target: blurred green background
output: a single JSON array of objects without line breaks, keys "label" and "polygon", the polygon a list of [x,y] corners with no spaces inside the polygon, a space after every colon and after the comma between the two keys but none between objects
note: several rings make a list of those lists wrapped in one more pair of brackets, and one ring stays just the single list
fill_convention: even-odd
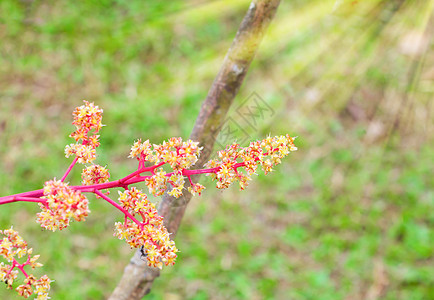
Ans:
[{"label": "blurred green background", "polygon": [[[237,185],[225,191],[218,191],[208,179],[201,178],[208,188],[201,196],[192,199],[176,239],[180,253],[177,265],[164,269],[147,299],[434,299],[434,191],[433,187],[434,105],[433,1],[373,0],[347,1],[314,0],[310,1],[283,1],[228,115],[253,139],[286,133],[299,136],[296,143],[299,148],[269,175],[259,174],[246,191],[240,192]],[[188,138],[201,105],[249,5],[249,1],[193,0],[183,1],[104,0],[100,1],[0,0],[0,191],[4,195],[41,188],[45,180],[61,176],[71,160],[63,156],[64,145],[73,141],[68,136],[73,129],[71,111],[86,98],[104,109],[103,128],[97,162],[110,168],[112,179],[126,175],[137,167],[127,156],[134,139],[144,138],[156,143],[173,136]],[[3,205],[0,209],[0,227],[4,229],[13,225],[41,257],[45,273],[54,280],[51,295],[53,299],[105,299],[114,288],[133,252],[125,243],[112,237],[114,222],[122,217],[106,203],[91,197],[91,214],[86,222],[73,224],[65,231],[52,233],[44,231],[35,223],[36,205],[28,203]],[[262,116],[253,129],[235,110],[253,93],[259,95],[274,113]],[[14,292],[0,289],[0,299],[18,299]],[[71,183],[78,183],[80,172],[78,168],[69,178]]]}]

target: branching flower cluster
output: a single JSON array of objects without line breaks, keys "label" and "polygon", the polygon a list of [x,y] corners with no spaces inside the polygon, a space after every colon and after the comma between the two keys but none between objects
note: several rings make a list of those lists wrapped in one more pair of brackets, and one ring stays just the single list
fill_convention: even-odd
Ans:
[{"label": "branching flower cluster", "polygon": [[[287,135],[283,136],[269,137],[261,141],[257,141],[251,142],[249,146],[244,148],[235,143],[218,152],[218,159],[211,160],[204,165],[214,171],[206,175],[212,177],[212,179],[217,181],[216,187],[220,189],[228,188],[234,182],[238,180],[241,190],[245,189],[251,179],[251,175],[255,174],[259,165],[261,165],[265,175],[272,171],[272,167],[281,163],[281,159],[290,153],[290,151],[296,151],[297,149],[294,145],[294,138]],[[245,173],[237,169],[244,168]]]},{"label": "branching flower cluster", "polygon": [[89,215],[88,200],[79,190],[73,190],[65,183],[61,181],[51,180],[46,182],[43,190],[44,194],[41,201],[39,205],[42,210],[41,212],[37,214],[37,222],[43,227],[54,232],[58,229],[61,230],[69,226],[71,218],[75,219],[77,221],[83,221]]},{"label": "branching flower cluster", "polygon": [[123,192],[119,192],[119,201],[124,209],[128,211],[132,216],[140,215],[142,221],[137,223],[125,217],[124,223],[118,222],[115,224],[116,228],[116,236],[120,239],[125,239],[131,247],[136,248],[143,246],[147,256],[148,264],[161,269],[163,264],[168,265],[174,265],[178,250],[175,246],[175,243],[170,239],[168,231],[163,225],[163,218],[158,214],[154,204],[148,201],[146,194],[132,186],[132,188]]},{"label": "branching flower cluster", "polygon": [[[0,241],[0,255],[7,260],[10,264],[0,263],[0,279],[6,283],[8,289],[12,289],[13,282],[17,279],[20,271],[25,277],[23,283],[16,288],[16,290],[20,296],[27,298],[33,294],[37,296],[36,299],[40,300],[49,299],[48,294],[50,287],[51,280],[45,275],[44,275],[38,279],[33,275],[27,273],[24,269],[25,266],[30,266],[32,270],[43,265],[37,262],[39,255],[32,256],[32,248],[28,249],[27,244],[18,233],[11,228],[0,232],[3,237]],[[23,263],[19,263],[19,259],[24,257],[26,258]]]},{"label": "branching flower cluster", "polygon": [[[198,174],[206,174],[216,181],[217,188],[225,189],[238,180],[241,190],[245,189],[260,165],[265,174],[271,172],[273,167],[281,162],[282,158],[297,149],[294,144],[294,138],[287,135],[283,136],[269,137],[263,140],[251,142],[247,148],[235,143],[218,152],[218,158],[207,162],[204,169],[189,169],[197,163],[202,149],[197,142],[190,140],[184,141],[179,137],[174,137],[160,144],[151,144],[149,140],[136,140],[131,148],[129,157],[138,160],[138,169],[121,179],[110,181],[109,169],[93,163],[96,158],[96,148],[100,145],[98,133],[102,127],[102,116],[103,110],[91,103],[84,101],[84,105],[77,107],[73,113],[76,130],[70,135],[77,143],[66,146],[65,151],[66,157],[75,156],[73,161],[60,180],[53,179],[46,182],[42,189],[4,197],[0,197],[0,204],[22,201],[38,203],[41,209],[36,220],[43,228],[53,231],[64,229],[70,225],[72,220],[84,221],[90,212],[86,194],[93,193],[97,199],[105,200],[123,214],[123,222],[116,222],[114,236],[125,241],[133,248],[140,248],[149,266],[160,268],[164,265],[174,265],[178,250],[154,204],[149,201],[146,193],[131,185],[141,182],[145,183],[150,194],[160,196],[166,192],[171,196],[178,198],[187,190],[194,195],[200,195],[206,187],[192,180],[192,176]],[[0,245],[0,254],[13,265],[1,265],[2,278],[10,288],[19,271],[26,277],[24,284],[17,288],[18,293],[25,297],[36,294],[39,299],[46,299],[51,282],[45,275],[39,279],[25,273],[23,267],[29,265],[33,268],[41,265],[34,263],[39,256],[30,257],[31,249],[27,249],[27,245],[15,231],[11,229],[3,231],[4,237]],[[71,186],[64,181],[77,163],[88,164],[82,171],[82,185]],[[121,188],[117,202],[108,196],[111,188]],[[28,255],[28,260],[20,265],[14,257],[19,258]]]},{"label": "branching flower cluster", "polygon": [[95,134],[102,128],[102,116],[103,110],[91,103],[84,101],[86,104],[76,108],[77,109],[73,112],[74,120],[72,124],[76,126],[76,130],[70,136],[76,140],[75,144],[66,145],[65,152],[67,158],[72,155],[75,155],[79,163],[90,163],[94,161],[96,157],[96,148],[100,145],[99,140],[99,135]]}]

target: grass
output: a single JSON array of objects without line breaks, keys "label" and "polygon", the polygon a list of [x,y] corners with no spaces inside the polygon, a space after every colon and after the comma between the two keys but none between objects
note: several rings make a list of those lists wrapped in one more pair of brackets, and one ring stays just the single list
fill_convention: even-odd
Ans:
[{"label": "grass", "polygon": [[[240,192],[236,186],[222,193],[204,178],[207,188],[203,195],[191,201],[176,240],[181,253],[176,266],[163,270],[147,299],[433,299],[434,199],[432,175],[433,97],[432,68],[434,57],[429,38],[432,34],[432,1],[361,1],[354,7],[341,7],[332,14],[333,1],[284,1],[281,6],[229,114],[253,139],[287,133],[298,135],[299,151],[290,156],[271,175],[260,174],[246,191]],[[172,1],[162,4],[140,1],[117,1],[69,3],[60,1],[7,1],[0,1],[0,158],[0,184],[3,195],[41,188],[44,181],[62,174],[70,162],[62,156],[64,145],[73,141],[66,136],[72,131],[71,112],[84,99],[93,101],[105,110],[98,162],[109,167],[114,179],[134,169],[134,162],[125,158],[134,139],[145,138],[157,143],[172,136],[188,137],[202,102],[248,5],[248,1]],[[121,217],[106,204],[91,198],[91,217],[84,223],[74,223],[67,231],[52,233],[42,231],[34,221],[38,208],[30,204],[13,204],[2,206],[0,212],[0,228],[15,227],[41,257],[45,273],[54,279],[52,299],[104,299],[115,286],[132,252],[128,246],[112,237],[114,222]],[[274,113],[265,115],[254,129],[235,111],[254,91],[272,108]],[[414,48],[408,40],[420,36],[428,45]],[[0,298],[17,299],[13,292],[1,289]],[[76,170],[69,179],[78,183],[80,174]]]}]

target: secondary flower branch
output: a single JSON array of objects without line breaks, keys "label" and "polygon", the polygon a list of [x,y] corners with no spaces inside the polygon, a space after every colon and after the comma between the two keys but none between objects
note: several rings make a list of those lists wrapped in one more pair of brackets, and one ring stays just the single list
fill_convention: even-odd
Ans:
[{"label": "secondary flower branch", "polygon": [[[0,279],[6,283],[7,288],[12,289],[13,282],[17,279],[19,271],[25,276],[23,283],[16,288],[17,293],[26,298],[33,294],[36,294],[38,300],[48,299],[48,292],[50,289],[51,280],[45,275],[44,275],[38,279],[33,275],[26,272],[24,268],[28,266],[34,269],[43,265],[37,262],[39,255],[35,255],[32,257],[33,250],[27,248],[27,244],[18,233],[11,228],[0,232],[3,237],[0,241],[0,255],[6,259],[11,264],[0,263]],[[19,263],[19,261],[22,257],[26,257],[26,259],[23,263]]]}]

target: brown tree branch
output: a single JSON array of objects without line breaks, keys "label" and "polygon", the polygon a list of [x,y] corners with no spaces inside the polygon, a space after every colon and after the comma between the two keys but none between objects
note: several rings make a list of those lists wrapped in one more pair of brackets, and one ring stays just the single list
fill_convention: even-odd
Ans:
[{"label": "brown tree branch", "polygon": [[[239,28],[235,38],[225,57],[221,68],[215,79],[203,104],[190,137],[193,141],[199,141],[204,148],[196,165],[200,167],[209,159],[215,140],[225,120],[228,111],[242,83],[261,41],[264,34],[274,16],[281,0],[253,0]],[[150,291],[153,282],[160,273],[158,269],[147,267],[146,263],[141,259],[141,255],[138,250],[128,264],[120,281],[109,300],[127,300],[140,299]],[[177,232],[188,203],[191,198],[191,193],[185,193],[178,199],[171,197],[166,193],[163,198],[158,211],[164,218],[165,225],[174,238]],[[194,180],[199,180],[198,175]]]}]

